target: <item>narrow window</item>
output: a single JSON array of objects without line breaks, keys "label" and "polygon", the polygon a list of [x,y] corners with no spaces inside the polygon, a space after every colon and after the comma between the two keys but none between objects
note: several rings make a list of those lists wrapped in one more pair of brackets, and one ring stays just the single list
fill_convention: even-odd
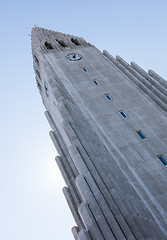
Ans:
[{"label": "narrow window", "polygon": [[77,39],[71,38],[71,43],[72,41],[75,45],[79,46],[77,45],[80,45],[79,41]]},{"label": "narrow window", "polygon": [[162,154],[157,156],[160,161],[165,165],[167,165],[167,159],[165,159],[165,158]]},{"label": "narrow window", "polygon": [[103,95],[105,95],[105,96],[108,100],[112,100],[112,97],[107,93]]},{"label": "narrow window", "polygon": [[35,62],[38,64],[39,67],[39,62],[38,58],[34,55]]},{"label": "narrow window", "polygon": [[52,44],[45,41],[45,44],[43,45],[45,45],[47,49],[53,49],[53,46],[51,45]]},{"label": "narrow window", "polygon": [[85,68],[82,69],[84,70],[82,71],[87,72],[87,69]]},{"label": "narrow window", "polygon": [[46,96],[49,97],[49,93],[48,86],[46,82],[44,82],[44,85]]},{"label": "narrow window", "polygon": [[127,116],[127,114],[123,111],[121,111],[123,110],[119,111],[123,118],[126,118]]},{"label": "narrow window", "polygon": [[57,42],[63,47],[68,47],[66,43],[62,40],[60,40],[56,39]]},{"label": "narrow window", "polygon": [[146,137],[141,130],[137,130],[139,131],[136,131],[138,135],[139,135],[141,139],[146,139]]},{"label": "narrow window", "polygon": [[93,83],[96,85],[100,84],[95,80],[93,80]]}]

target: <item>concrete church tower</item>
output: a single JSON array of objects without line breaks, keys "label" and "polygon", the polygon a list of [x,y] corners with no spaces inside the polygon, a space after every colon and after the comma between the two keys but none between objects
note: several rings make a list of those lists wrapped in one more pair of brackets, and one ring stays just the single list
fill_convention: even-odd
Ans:
[{"label": "concrete church tower", "polygon": [[163,240],[167,239],[167,109],[167,82],[152,70],[147,73],[134,62],[130,65],[118,56],[114,58],[107,51],[101,52],[82,38],[47,30],[42,28],[34,27],[32,31],[32,51],[37,84],[46,110],[45,115],[52,129],[50,136],[59,154],[56,160],[67,186],[62,189],[77,225],[71,229],[76,240],[109,240],[138,239]]}]

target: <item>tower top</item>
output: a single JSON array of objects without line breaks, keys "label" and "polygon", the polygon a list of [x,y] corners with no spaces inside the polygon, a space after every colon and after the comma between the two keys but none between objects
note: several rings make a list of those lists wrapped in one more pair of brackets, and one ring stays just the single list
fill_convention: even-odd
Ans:
[{"label": "tower top", "polygon": [[44,28],[38,27],[34,25],[32,28],[31,34],[32,44],[33,51],[35,52],[51,50],[53,49],[57,51],[64,51],[77,48],[88,47],[92,46],[91,44],[86,42],[83,38],[74,36],[75,35],[71,35],[59,32],[52,31]]}]

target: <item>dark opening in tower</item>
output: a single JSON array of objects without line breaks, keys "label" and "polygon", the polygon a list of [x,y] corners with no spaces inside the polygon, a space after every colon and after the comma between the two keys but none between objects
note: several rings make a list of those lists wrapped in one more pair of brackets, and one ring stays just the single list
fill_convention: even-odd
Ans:
[{"label": "dark opening in tower", "polygon": [[53,46],[51,45],[52,44],[45,41],[45,44],[43,45],[45,45],[47,49],[53,49]]},{"label": "dark opening in tower", "polygon": [[63,47],[68,47],[68,45],[62,40],[60,40],[56,39],[57,42]]},{"label": "dark opening in tower", "polygon": [[71,38],[71,42],[72,42],[76,45],[81,45],[77,39]]}]

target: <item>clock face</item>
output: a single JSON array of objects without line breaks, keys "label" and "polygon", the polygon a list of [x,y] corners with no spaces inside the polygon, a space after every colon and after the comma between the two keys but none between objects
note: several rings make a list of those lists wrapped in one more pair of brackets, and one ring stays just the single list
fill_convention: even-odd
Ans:
[{"label": "clock face", "polygon": [[83,58],[80,54],[76,54],[75,53],[67,55],[67,59],[71,60],[72,61],[77,61]]}]

